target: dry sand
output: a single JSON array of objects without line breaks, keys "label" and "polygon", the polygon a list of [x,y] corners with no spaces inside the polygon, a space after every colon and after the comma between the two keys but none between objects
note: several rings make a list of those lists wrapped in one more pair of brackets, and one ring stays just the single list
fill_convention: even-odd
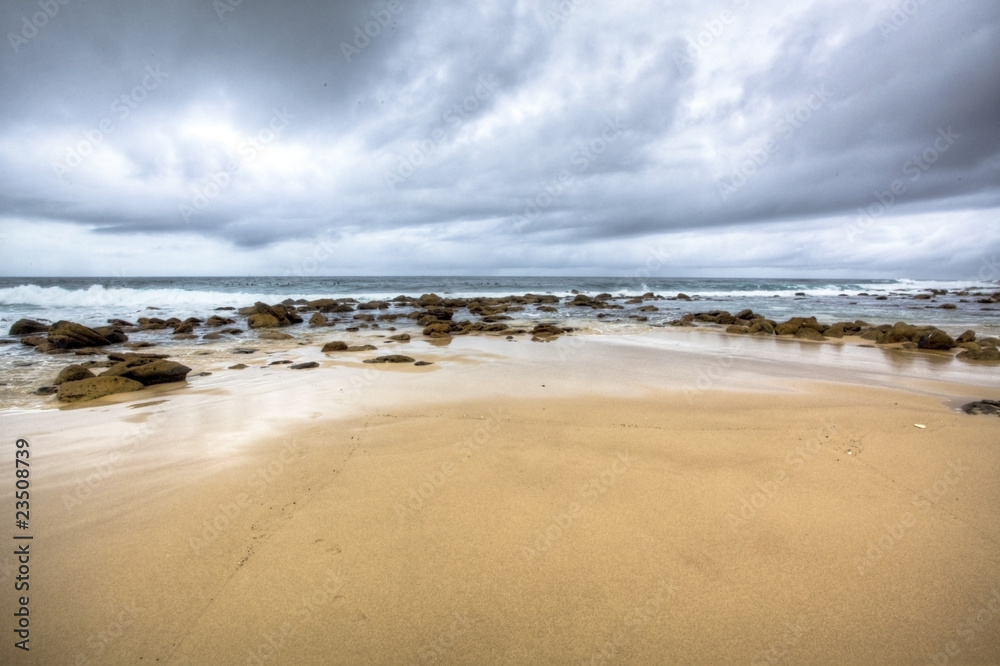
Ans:
[{"label": "dry sand", "polygon": [[295,372],[277,368],[222,372],[188,389],[166,387],[74,409],[0,413],[4,446],[0,485],[12,515],[13,440],[24,436],[32,443],[31,652],[13,649],[15,561],[8,546],[0,557],[0,608],[5,619],[0,663],[161,663],[194,664],[651,663],[999,663],[1000,655],[1000,419],[955,411],[967,399],[1000,398],[986,371],[969,373],[978,387],[954,383],[955,372],[923,371],[920,357],[903,365],[873,350],[825,351],[797,342],[782,362],[764,345],[736,358],[668,336],[635,343],[610,340],[532,344],[479,339],[441,348],[412,345],[409,354],[437,361],[426,368],[361,367],[360,358],[330,357],[319,370]]}]

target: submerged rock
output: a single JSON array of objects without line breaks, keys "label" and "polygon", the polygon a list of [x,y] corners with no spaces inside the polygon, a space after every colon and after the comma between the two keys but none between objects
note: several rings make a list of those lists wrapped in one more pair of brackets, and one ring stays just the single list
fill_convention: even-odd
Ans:
[{"label": "submerged rock", "polygon": [[975,415],[995,415],[1000,416],[1000,401],[988,400],[982,400],[964,405],[962,409],[966,414]]},{"label": "submerged rock", "polygon": [[367,363],[414,363],[415,359],[408,356],[395,354],[397,355],[389,355],[381,356],[371,359],[367,359],[362,362]]}]

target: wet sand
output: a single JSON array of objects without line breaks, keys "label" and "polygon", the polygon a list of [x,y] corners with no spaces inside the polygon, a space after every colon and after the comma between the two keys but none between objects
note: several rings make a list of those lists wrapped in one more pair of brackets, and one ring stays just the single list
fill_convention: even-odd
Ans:
[{"label": "wet sand", "polygon": [[[423,368],[362,365],[360,357],[299,350],[296,360],[321,360],[324,367],[303,372],[262,365],[278,355],[246,358],[247,370],[225,371],[222,359],[206,359],[207,376],[183,388],[159,387],[70,409],[2,412],[3,439],[28,438],[32,446],[31,653],[18,652],[9,638],[0,649],[2,663],[672,663],[1000,663],[1000,418],[964,415],[954,407],[971,399],[1000,397],[986,370],[962,374],[932,360],[866,349],[774,341],[732,353],[683,335],[635,339],[568,338],[547,344],[464,338],[445,348],[412,342],[404,353],[436,363]],[[13,556],[0,554],[0,608],[13,629]],[[0,479],[13,479],[9,455],[0,464]]]}]

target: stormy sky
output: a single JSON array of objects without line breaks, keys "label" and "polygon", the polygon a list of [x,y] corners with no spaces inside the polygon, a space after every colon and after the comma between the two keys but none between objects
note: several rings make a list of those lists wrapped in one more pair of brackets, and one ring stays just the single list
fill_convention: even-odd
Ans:
[{"label": "stormy sky", "polygon": [[466,274],[471,275],[625,275],[643,269],[662,276],[933,277],[1000,280],[1000,3],[990,0],[830,0],[512,1],[383,0],[326,2],[245,0],[5,0],[0,9],[0,273],[11,276]]}]

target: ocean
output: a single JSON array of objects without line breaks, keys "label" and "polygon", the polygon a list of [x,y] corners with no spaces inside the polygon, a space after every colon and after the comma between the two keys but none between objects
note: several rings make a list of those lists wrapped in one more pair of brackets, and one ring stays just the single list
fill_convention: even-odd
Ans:
[{"label": "ocean", "polygon": [[[658,311],[641,313],[648,319],[642,322],[627,317],[633,310],[616,311],[597,320],[598,311],[580,307],[554,315],[524,313],[524,318],[564,319],[570,316],[597,330],[611,332],[618,327],[657,326],[688,313],[716,310],[736,312],[746,308],[779,321],[795,316],[816,316],[821,322],[862,319],[872,324],[903,322],[935,326],[955,335],[972,328],[983,335],[1000,335],[1000,304],[978,303],[984,296],[1000,291],[1000,281],[875,280],[580,277],[406,277],[227,277],[195,278],[0,278],[0,324],[5,328],[21,317],[50,322],[65,319],[91,326],[104,325],[109,318],[132,320],[142,315],[181,318],[210,316],[218,306],[243,307],[260,300],[272,304],[288,299],[354,298],[362,301],[434,293],[444,297],[501,296],[529,293],[569,296],[574,291],[593,296],[603,292],[634,297],[649,292],[671,298],[682,292],[695,300],[655,301]],[[933,290],[948,291],[932,300],[914,300],[914,296]],[[944,304],[953,304],[956,309],[941,309]],[[160,308],[155,313],[145,311],[150,307]]]}]

